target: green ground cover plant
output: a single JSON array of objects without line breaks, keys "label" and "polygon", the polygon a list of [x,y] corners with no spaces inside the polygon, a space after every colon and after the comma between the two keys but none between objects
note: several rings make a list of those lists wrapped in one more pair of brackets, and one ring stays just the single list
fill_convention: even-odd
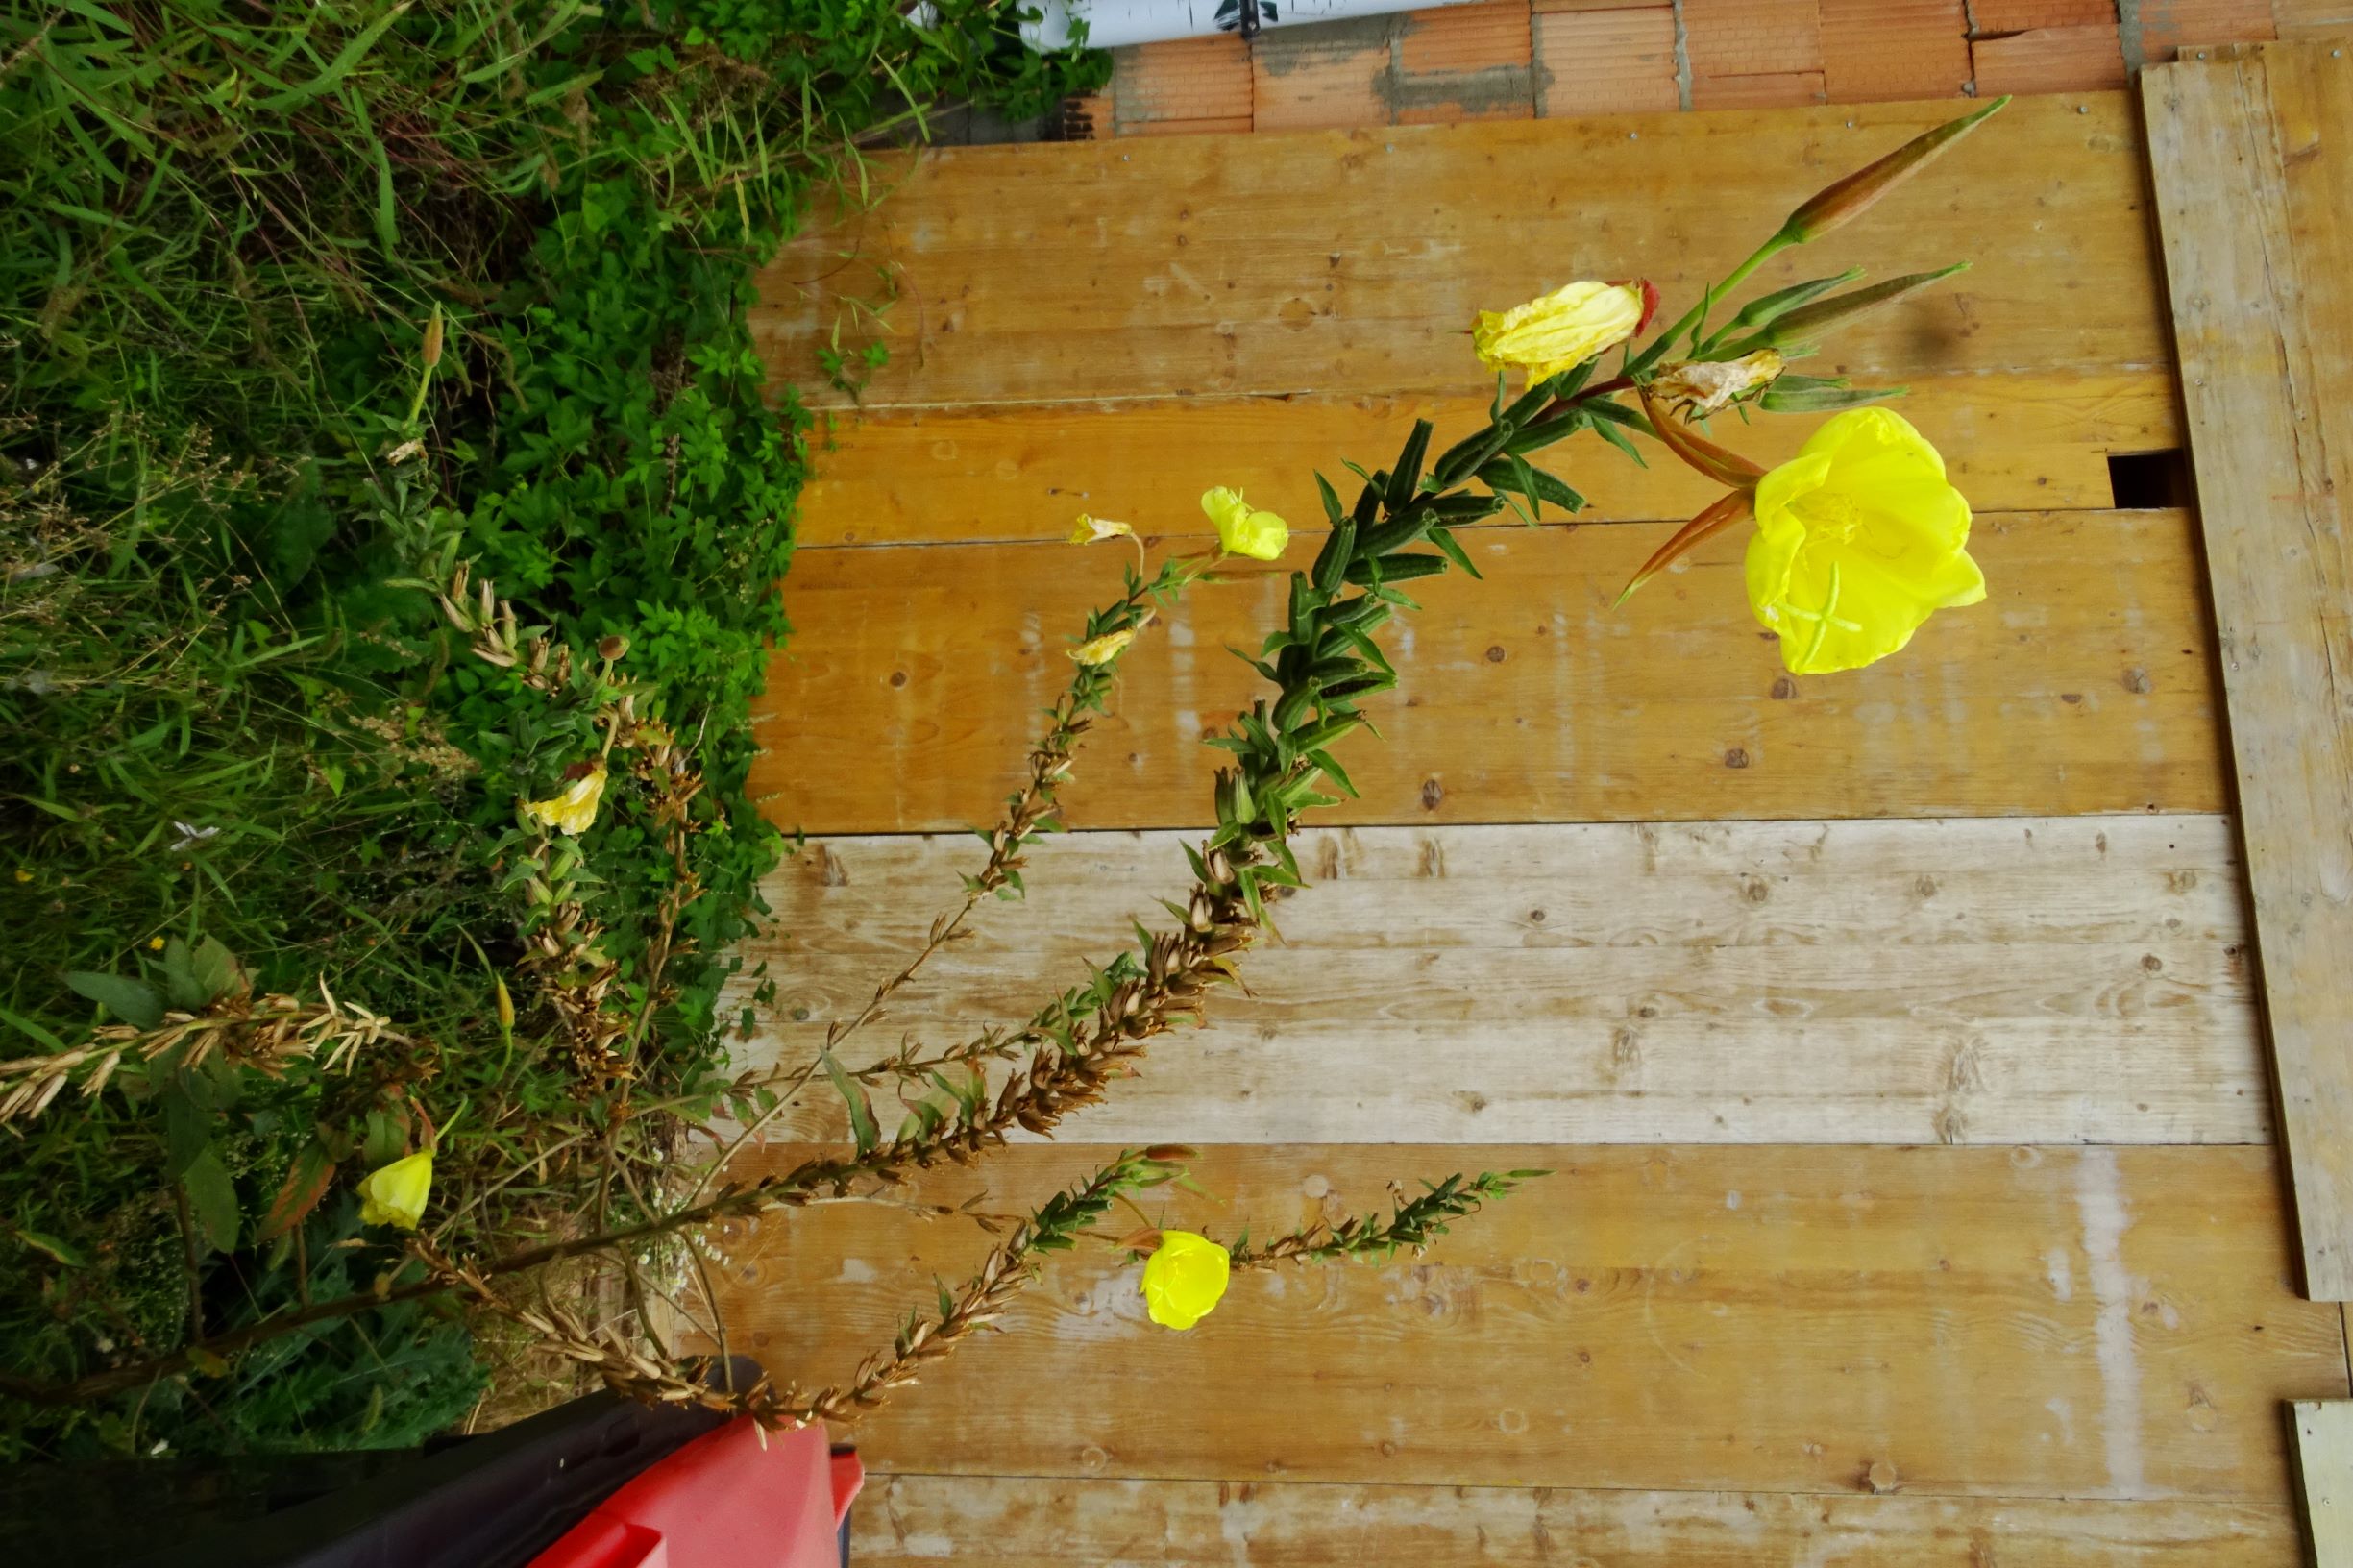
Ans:
[{"label": "green ground cover plant", "polygon": [[[424,1265],[363,1218],[358,1177],[406,1154],[438,1151],[432,1246],[473,1256],[624,1225],[655,1209],[684,1113],[726,1102],[716,1000],[782,840],[746,795],[751,702],[777,640],[807,424],[789,389],[766,383],[744,323],[751,280],[824,183],[864,181],[863,147],[917,135],[939,105],[969,100],[1020,118],[1101,81],[1100,58],[1022,51],[1007,0],[949,0],[925,31],[879,0],[333,1],[289,8],[222,0],[58,0],[0,15],[0,1392],[86,1379],[348,1292],[414,1285]],[[476,1410],[502,1355],[439,1298],[417,1295],[91,1401],[0,1400],[0,1459],[404,1444]],[[517,811],[612,767],[612,794],[591,832],[554,835]],[[663,1286],[631,1271],[569,1282],[641,1316]],[[504,633],[471,623],[467,570],[512,604]]]}]

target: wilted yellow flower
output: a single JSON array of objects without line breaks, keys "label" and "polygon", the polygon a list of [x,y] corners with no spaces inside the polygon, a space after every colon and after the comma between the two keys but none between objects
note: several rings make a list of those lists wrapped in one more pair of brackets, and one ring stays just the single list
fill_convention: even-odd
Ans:
[{"label": "wilted yellow flower", "polygon": [[1144,1265],[1140,1285],[1152,1321],[1178,1331],[1189,1330],[1216,1307],[1226,1290],[1230,1277],[1229,1251],[1198,1234],[1166,1230],[1160,1233],[1160,1244]]},{"label": "wilted yellow flower", "polygon": [[432,1175],[433,1151],[429,1148],[390,1163],[366,1176],[359,1185],[362,1224],[392,1225],[410,1232],[418,1229],[429,1193]]},{"label": "wilted yellow flower", "polygon": [[526,815],[547,827],[576,836],[586,831],[596,819],[606,780],[606,769],[600,763],[558,794],[545,800],[526,802],[524,808]]},{"label": "wilted yellow flower", "polygon": [[1105,664],[1114,659],[1131,644],[1137,635],[1137,630],[1132,628],[1106,633],[1082,643],[1067,650],[1069,657],[1079,664],[1092,667]]},{"label": "wilted yellow flower", "polygon": [[1273,560],[1282,554],[1287,544],[1288,530],[1287,522],[1274,512],[1250,508],[1239,491],[1216,486],[1204,493],[1200,504],[1216,527],[1222,549],[1227,552],[1262,560]]},{"label": "wilted yellow flower", "polygon": [[1083,512],[1076,517],[1068,542],[1083,545],[1113,537],[1135,538],[1135,531],[1132,526],[1123,522],[1097,518]]},{"label": "wilted yellow flower", "polygon": [[1795,674],[1822,674],[1865,666],[1902,648],[1934,610],[1975,603],[1985,597],[1984,578],[1966,550],[1972,515],[1965,498],[1948,481],[1942,456],[1908,422],[1882,408],[1869,407],[1837,414],[1812,435],[1797,456],[1767,473],[1756,487],[1754,506],[1759,527],[1747,551],[1745,578],[1758,621],[1778,634],[1784,664]]},{"label": "wilted yellow flower", "polygon": [[1681,405],[1686,413],[1700,418],[1721,410],[1744,394],[1773,382],[1784,370],[1784,360],[1777,351],[1766,347],[1729,361],[1687,361],[1664,366],[1652,383],[1653,394],[1663,404]]},{"label": "wilted yellow flower", "polygon": [[1581,281],[1500,313],[1479,312],[1473,330],[1473,343],[1481,363],[1492,372],[1515,367],[1526,370],[1531,380],[1541,380],[1571,368],[1636,333],[1647,320],[1654,295],[1647,283],[1616,283]]},{"label": "wilted yellow flower", "polygon": [[28,883],[35,880],[34,873],[28,870],[21,868],[14,870],[13,876],[14,880],[19,883]]}]

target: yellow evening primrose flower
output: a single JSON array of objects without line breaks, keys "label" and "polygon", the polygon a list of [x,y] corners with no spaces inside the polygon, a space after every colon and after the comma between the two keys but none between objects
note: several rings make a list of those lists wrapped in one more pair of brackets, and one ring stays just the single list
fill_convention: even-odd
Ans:
[{"label": "yellow evening primrose flower", "polygon": [[360,1219],[366,1225],[392,1225],[410,1232],[418,1229],[429,1194],[432,1173],[433,1151],[429,1148],[385,1164],[363,1179],[358,1188],[362,1201]]},{"label": "yellow evening primrose flower", "polygon": [[1068,656],[1076,662],[1091,667],[1103,665],[1114,659],[1133,642],[1137,634],[1135,628],[1105,633],[1067,649]]},{"label": "yellow evening primrose flower", "polygon": [[1228,1249],[1197,1234],[1166,1229],[1160,1233],[1160,1245],[1145,1262],[1140,1283],[1150,1319],[1162,1326],[1180,1331],[1189,1330],[1216,1307],[1226,1290],[1230,1275]]},{"label": "yellow evening primrose flower", "polygon": [[1202,508],[1215,526],[1222,549],[1228,553],[1271,561],[1280,556],[1287,546],[1288,525],[1278,514],[1250,507],[1239,491],[1218,486],[1204,493],[1201,499]]},{"label": "yellow evening primrose flower", "polygon": [[1089,514],[1081,513],[1077,517],[1067,542],[1082,545],[1113,537],[1135,538],[1134,527],[1127,523],[1096,518]]},{"label": "yellow evening primrose flower", "polygon": [[601,763],[557,795],[545,800],[525,802],[525,815],[547,827],[576,836],[587,831],[597,817],[607,775]]},{"label": "yellow evening primrose flower", "polygon": [[1966,551],[1972,517],[1967,501],[1949,481],[1941,455],[1908,422],[1884,408],[1867,407],[1837,414],[1812,435],[1797,456],[1765,474],[1753,497],[1758,527],[1745,557],[1748,593],[1758,621],[1778,634],[1785,667],[1796,674],[1823,674],[1861,667],[1901,649],[1934,610],[1975,603],[1986,596],[1983,575]]},{"label": "yellow evening primrose flower", "polygon": [[1525,369],[1531,380],[1541,380],[1569,369],[1634,334],[1645,321],[1651,297],[1644,285],[1581,281],[1502,312],[1479,312],[1472,331],[1473,344],[1481,363],[1492,372],[1514,368]]}]

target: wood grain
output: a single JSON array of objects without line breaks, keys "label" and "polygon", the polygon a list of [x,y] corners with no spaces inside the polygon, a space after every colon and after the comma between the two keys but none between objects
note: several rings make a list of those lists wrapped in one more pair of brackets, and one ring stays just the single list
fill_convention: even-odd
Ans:
[{"label": "wood grain", "polygon": [[2322,1566],[2353,1561],[2353,1401],[2298,1402],[2290,1407],[2290,1421],[2295,1448],[2297,1477],[2312,1561]]},{"label": "wood grain", "polygon": [[[1815,189],[1950,115],[1949,102],[1769,110],[941,150],[877,167],[873,188],[893,193],[876,208],[814,226],[761,275],[750,324],[774,375],[819,405],[847,404],[816,363],[819,349],[887,339],[892,358],[860,395],[868,407],[1228,394],[1482,394],[1486,385],[1462,337],[1476,310],[1501,308],[1573,277],[1650,275],[1675,308],[1723,275]],[[1777,259],[1757,277],[1758,289],[1858,263],[1885,276],[1973,257],[1974,271],[1839,333],[1837,356],[1866,378],[2017,372],[2109,374],[2169,363],[2145,208],[2141,142],[2126,96],[2110,93],[2014,105],[1941,165],[1819,246]],[[879,329],[870,306],[894,300]]]},{"label": "wood grain", "polygon": [[[1787,677],[1744,601],[1737,547],[1718,543],[1615,611],[1615,593],[1668,529],[1662,525],[1472,530],[1462,535],[1488,580],[1454,575],[1414,585],[1424,611],[1383,634],[1404,684],[1374,710],[1385,739],[1344,748],[1360,798],[1324,816],[1336,824],[2218,811],[2224,804],[2208,642],[2190,522],[2176,512],[2005,514],[1978,518],[1972,548],[1991,582],[1988,604],[1932,620],[1903,654],[1853,674],[1801,681]],[[1037,716],[1067,680],[1065,631],[1117,590],[1118,553],[1058,544],[802,551],[784,591],[797,632],[772,670],[751,792],[778,823],[819,834],[950,830],[990,820],[1014,783]],[[1183,826],[1207,819],[1215,753],[1196,743],[1257,695],[1257,676],[1223,649],[1250,645],[1278,621],[1283,579],[1270,576],[1194,592],[1123,659],[1115,715],[1090,739],[1069,818],[1073,826]]]},{"label": "wood grain", "polygon": [[[2262,1149],[1349,1147],[1205,1149],[1191,1167],[1212,1199],[1163,1188],[1145,1209],[1156,1222],[1266,1235],[1318,1214],[1383,1206],[1386,1181],[1525,1165],[1556,1172],[1463,1225],[1422,1259],[1238,1278],[1215,1315],[1186,1335],[1145,1321],[1132,1265],[1095,1249],[1061,1258],[1004,1319],[1005,1335],[971,1344],[859,1431],[869,1467],[889,1472],[1436,1484],[1856,1492],[1878,1480],[1907,1495],[2284,1500],[2287,1458],[2279,1400],[2343,1398],[2347,1377],[2340,1314],[2292,1295],[2275,1170]],[[854,1205],[803,1211],[722,1238],[730,1341],[803,1381],[839,1376],[987,1249],[988,1237],[890,1209]],[[989,1163],[996,1207],[1075,1179],[1112,1152],[1099,1145],[1012,1148]],[[975,1177],[950,1170],[922,1185],[927,1196],[960,1200]]]},{"label": "wood grain", "polygon": [[2296,1522],[2285,1502],[2138,1502],[1659,1491],[1091,1480],[904,1475],[872,1477],[852,1513],[852,1558],[864,1568],[911,1568],[951,1556],[959,1562],[1028,1568],[1089,1568],[1148,1562],[1173,1568],[1303,1568],[1335,1563],[1497,1565],[1501,1568],[1755,1568],[1772,1563],[1839,1568],[2277,1568],[2296,1552]]},{"label": "wood grain", "polygon": [[2232,61],[2188,61],[2148,71],[2145,89],[2236,766],[2268,1017],[2309,1291],[2323,1299],[2353,1299],[2353,553],[2343,500],[2353,488],[2353,60],[2316,44],[2272,44],[2243,51]]},{"label": "wood grain", "polygon": [[[802,497],[799,536],[802,546],[1063,539],[1080,510],[1128,521],[1156,538],[1207,536],[1196,498],[1212,484],[1228,484],[1302,525],[1321,517],[1313,470],[1344,481],[1344,459],[1379,467],[1400,448],[1415,418],[1432,418],[1442,441],[1485,420],[1486,402],[1477,398],[1303,396],[1289,399],[1208,399],[868,411],[829,420]],[[2114,502],[2107,455],[2179,448],[2177,392],[2166,368],[2101,373],[1999,373],[1918,377],[1898,408],[1938,445],[1953,479],[1979,511],[2106,508]],[[1720,493],[1687,468],[1664,459],[1640,469],[1586,435],[1539,454],[1541,464],[1587,495],[1581,521],[1683,519],[1695,514]],[[1820,420],[1769,417],[1720,426],[1719,438],[1765,464],[1791,456]]]},{"label": "wood grain", "polygon": [[[1252,996],[1221,999],[1207,1029],[1171,1037],[1110,1102],[1079,1114],[1064,1136],[1097,1142],[2247,1142],[2268,1138],[2268,1089],[2243,960],[2240,882],[2230,823],[2214,816],[2049,820],[1327,830],[1298,844],[1313,886],[1278,911],[1282,939],[1247,963]],[[1087,833],[1050,839],[1032,854],[1027,903],[984,905],[970,944],[939,957],[842,1056],[863,1066],[911,1034],[937,1045],[1021,1017],[1108,956],[1136,918],[1187,886],[1182,834]],[[815,840],[763,884],[774,933],[741,949],[778,989],[737,1061],[799,1063],[917,946],[979,850],[968,837]],[[779,1122],[788,1140],[846,1138],[841,1099],[821,1090]]]}]

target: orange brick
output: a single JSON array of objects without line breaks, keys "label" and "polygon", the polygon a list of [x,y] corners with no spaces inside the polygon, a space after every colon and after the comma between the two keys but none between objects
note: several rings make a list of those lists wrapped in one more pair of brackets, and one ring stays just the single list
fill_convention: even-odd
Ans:
[{"label": "orange brick", "polygon": [[1818,0],[1681,0],[1686,53],[1694,79],[1695,106],[1698,98],[1698,77],[1741,77],[1818,72],[1824,67]]},{"label": "orange brick", "polygon": [[1155,122],[1248,119],[1252,116],[1252,75],[1249,46],[1237,37],[1219,36],[1145,44],[1115,51],[1114,106],[1118,130],[1131,133]]},{"label": "orange brick", "polygon": [[1532,117],[1534,111],[1532,73],[1532,25],[1528,0],[1489,0],[1408,14],[1396,50],[1397,76],[1392,98],[1398,123],[1455,123],[1459,121]]},{"label": "orange brick", "polygon": [[2271,0],[2278,36],[2283,38],[2295,38],[2353,36],[2353,0]]},{"label": "orange brick", "polygon": [[2116,25],[2120,19],[2117,0],[1972,0],[1970,11],[1977,37],[2034,30],[2082,26]]},{"label": "orange brick", "polygon": [[1536,15],[1535,34],[1539,114],[1555,117],[1625,112],[1668,111],[1679,108],[1675,57],[1675,21],[1671,6],[1557,12]]},{"label": "orange brick", "polygon": [[1989,97],[2006,93],[2057,93],[2124,86],[2128,79],[2116,25],[2041,29],[1998,38],[1980,38],[1972,42],[1972,53],[1978,96]]},{"label": "orange brick", "polygon": [[1813,71],[1716,77],[1694,77],[1692,86],[1693,105],[1695,110],[1779,108],[1817,105],[1826,101],[1824,73]]},{"label": "orange brick", "polygon": [[2278,37],[2269,0],[2139,0],[2142,60],[2152,63],[2169,61],[2182,46],[2267,40]]},{"label": "orange brick", "polygon": [[1388,95],[1394,84],[1395,26],[1386,18],[1376,18],[1376,28],[1356,24],[1275,28],[1261,34],[1252,48],[1253,117],[1258,130],[1344,128],[1390,124],[1393,118]]},{"label": "orange brick", "polygon": [[1825,86],[1831,103],[1857,103],[1960,95],[1972,73],[1964,0],[1819,0],[1823,41]]}]

